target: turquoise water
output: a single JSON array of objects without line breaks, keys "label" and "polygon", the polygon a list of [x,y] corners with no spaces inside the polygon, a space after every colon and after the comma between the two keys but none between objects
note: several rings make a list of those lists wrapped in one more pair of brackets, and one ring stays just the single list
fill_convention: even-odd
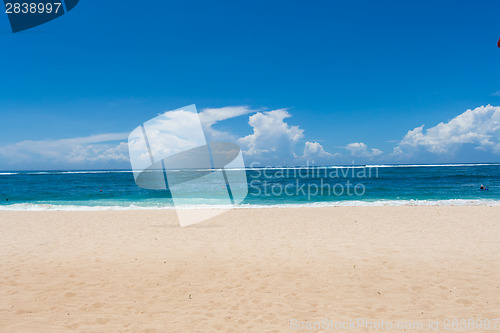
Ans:
[{"label": "turquoise water", "polygon": [[[347,205],[458,204],[500,204],[500,164],[463,165],[391,166],[369,166],[313,168],[280,168],[246,169],[247,183],[242,182],[230,184],[232,190],[248,187],[248,195],[239,206],[244,207],[289,206],[303,205],[312,206]],[[131,171],[104,170],[100,171],[0,171],[0,210],[91,209],[172,208],[172,201],[168,190],[149,190],[140,188],[136,185]],[[203,183],[197,183],[180,194],[191,202],[193,207],[210,204],[211,194]],[[478,190],[483,183],[489,190]],[[227,174],[238,171],[228,169]]]}]

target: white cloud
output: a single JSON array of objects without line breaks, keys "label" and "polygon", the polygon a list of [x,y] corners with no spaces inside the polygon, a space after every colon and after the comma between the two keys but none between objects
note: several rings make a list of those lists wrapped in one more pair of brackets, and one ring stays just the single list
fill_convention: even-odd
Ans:
[{"label": "white cloud", "polygon": [[372,158],[380,155],[384,153],[380,150],[376,148],[368,149],[368,147],[365,143],[359,142],[357,143],[351,143],[349,144],[345,147],[344,148],[351,152],[351,155],[359,157],[368,157]]},{"label": "white cloud", "polygon": [[334,158],[340,157],[342,154],[338,153],[333,154],[326,151],[320,143],[316,142],[306,141],[304,147],[303,157],[307,164],[331,164]]},{"label": "white cloud", "polygon": [[174,154],[206,144],[206,142],[197,113],[184,110],[177,110],[166,112],[160,116],[149,121],[144,124],[144,128],[148,138],[152,155],[157,161]]},{"label": "white cloud", "polygon": [[400,143],[398,147],[404,147],[421,148],[432,153],[441,154],[451,154],[455,152],[464,145],[471,144],[477,149],[496,153],[500,153],[500,107],[496,107],[488,105],[479,107],[473,110],[468,110],[446,123],[443,122],[435,126],[425,130],[423,125],[414,129],[409,131]]},{"label": "white cloud", "polygon": [[500,90],[498,91],[497,91],[491,94],[493,96],[500,96]]},{"label": "white cloud", "polygon": [[247,106],[227,106],[229,107],[215,108],[205,108],[199,113],[199,117],[205,132],[211,140],[222,141],[228,140],[232,141],[236,139],[233,134],[226,132],[217,130],[212,127],[218,122],[248,114],[258,112],[258,110],[251,109]]},{"label": "white cloud", "polygon": [[319,156],[323,156],[328,157],[326,156],[331,156],[333,155],[327,152],[326,152],[321,144],[317,142],[313,142],[307,141],[305,144],[304,152],[304,156],[311,155]]},{"label": "white cloud", "polygon": [[68,153],[63,159],[67,161],[73,163],[98,162],[121,161],[128,161],[128,156],[127,152],[128,150],[126,142],[121,142],[116,145],[99,145],[77,146]]},{"label": "white cloud", "polygon": [[201,122],[205,125],[211,126],[217,122],[247,114],[257,112],[257,110],[253,110],[246,106],[227,106],[229,107],[215,108],[206,108],[202,110],[199,114]]},{"label": "white cloud", "polygon": [[329,157],[333,157],[336,155],[341,155],[339,154],[332,154],[324,150],[323,146],[320,143],[307,141],[305,144],[304,151],[304,157],[307,158],[322,157],[326,158]]},{"label": "white cloud", "polygon": [[[129,133],[110,133],[76,138],[49,140],[27,140],[0,147],[0,153],[1,167],[20,167],[18,166],[37,168],[42,166],[54,168],[63,167],[82,167],[100,165],[110,163],[115,166],[118,161],[120,166],[127,167],[129,158],[127,140]],[[165,121],[161,123],[156,123],[148,125],[148,135],[153,141],[160,129],[177,134],[171,136],[167,145],[152,145],[153,149],[168,147],[180,150],[193,147],[193,142],[185,139],[185,134],[195,132],[193,126],[198,120],[190,118],[188,112],[177,111],[168,113],[172,121]],[[233,141],[237,139],[230,133],[215,130],[212,126],[220,121],[255,112],[246,106],[231,106],[220,108],[208,108],[199,113],[200,120],[210,138]],[[172,152],[155,151],[152,153],[165,154],[171,154]],[[149,155],[146,154],[147,159],[149,163]]]},{"label": "white cloud", "polygon": [[292,117],[285,108],[271,111],[259,112],[249,117],[249,124],[253,129],[253,133],[242,138],[238,139],[238,143],[243,147],[245,152],[248,156],[259,157],[266,159],[273,159],[281,163],[284,159],[288,159],[294,155],[293,149],[295,144],[304,137],[304,131],[297,126],[290,126],[284,119]]},{"label": "white cloud", "polygon": [[[273,163],[284,163],[285,161],[295,163],[301,163],[305,160],[309,162],[330,162],[333,157],[340,156],[340,154],[332,154],[326,151],[319,142],[305,141],[303,155],[295,154],[294,149],[295,145],[304,137],[304,131],[297,126],[291,126],[284,120],[291,117],[287,109],[280,109],[269,111],[262,111],[254,110],[247,106],[231,106],[229,107],[210,109],[204,109],[200,114],[200,118],[206,132],[212,140],[229,141],[235,140],[239,143],[248,159],[255,161],[265,161]],[[217,122],[252,113],[256,113],[249,117],[248,123],[253,129],[253,133],[244,137],[237,139],[230,133],[216,130],[213,127]]]},{"label": "white cloud", "polygon": [[77,138],[54,140],[39,140],[41,141],[27,140],[0,147],[0,155],[3,161],[7,165],[20,165],[35,162],[38,164],[47,163],[54,167],[60,164],[74,164],[117,161],[124,161],[128,160],[127,150],[124,142],[115,142],[126,139],[128,133],[110,133]]},{"label": "white cloud", "polygon": [[[240,145],[248,163],[254,161],[276,165],[300,164],[306,161],[317,163],[329,163],[334,158],[342,155],[338,153],[333,154],[326,151],[321,144],[315,141],[306,141],[301,152],[294,150],[304,137],[304,130],[298,126],[290,125],[287,121],[291,116],[287,109],[280,109],[268,111],[258,111],[246,106],[230,106],[221,108],[205,108],[198,114],[205,132],[210,140],[236,142]],[[129,155],[128,146],[134,142],[127,144],[128,133],[110,133],[69,139],[49,140],[28,140],[0,147],[0,167],[45,168],[128,167]],[[162,155],[174,153],[171,149],[183,150],[200,145],[203,138],[194,142],[187,140],[185,135],[199,130],[194,128],[196,114],[186,116],[182,110],[168,114],[170,118],[161,123],[147,124],[145,128],[151,141],[166,141],[153,139],[158,135],[163,134],[160,130],[176,134],[168,139],[165,145],[152,145],[151,150],[154,155]],[[215,129],[215,125],[222,121],[249,114],[248,123],[252,129],[251,134],[238,138],[237,134]],[[374,156],[378,154],[377,148],[360,153],[365,156]],[[145,164],[150,163],[149,153],[144,152]],[[143,152],[143,145],[137,148]]]},{"label": "white cloud", "polygon": [[391,156],[398,157],[403,155],[404,153],[402,149],[398,146],[397,146],[393,148],[393,152],[389,155]]}]

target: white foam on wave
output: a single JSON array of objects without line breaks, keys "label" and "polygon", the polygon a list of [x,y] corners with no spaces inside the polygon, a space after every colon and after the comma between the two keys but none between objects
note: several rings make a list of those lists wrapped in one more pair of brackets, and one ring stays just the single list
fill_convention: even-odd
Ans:
[{"label": "white foam on wave", "polygon": [[500,206],[500,200],[486,200],[448,199],[446,200],[388,200],[366,201],[355,201],[321,202],[298,204],[263,205],[243,205],[236,208],[292,208],[311,207],[309,208],[318,207],[369,207],[392,206]]},{"label": "white foam on wave", "polygon": [[366,167],[377,168],[394,168],[415,167],[466,167],[487,166],[500,166],[500,164],[488,164],[484,163],[482,164],[403,164],[395,165],[389,164],[383,165],[385,164],[379,165],[366,165]]},{"label": "white foam on wave", "polygon": [[56,172],[56,174],[98,174],[117,173],[132,173],[133,171],[121,171],[116,170],[108,171],[102,170],[104,171],[64,171]]},{"label": "white foam on wave", "polygon": [[[257,167],[235,168],[228,168],[224,170],[230,171],[253,170],[253,171],[272,170],[292,170],[315,169],[342,169],[346,168],[350,169],[369,168],[403,168],[426,167],[465,167],[488,166],[500,166],[500,163],[465,163],[463,164],[384,164],[362,165],[342,165],[334,166],[336,165],[324,166],[304,166],[282,167],[277,166],[273,167]],[[53,175],[66,174],[97,174],[120,173],[133,173],[133,170],[99,170],[77,171],[64,171],[38,171],[6,172],[0,172],[0,175],[48,175],[55,174]],[[211,169],[199,169],[198,171],[205,171]],[[171,171],[183,171],[181,170],[168,170]]]},{"label": "white foam on wave", "polygon": [[0,211],[93,211],[116,210],[147,210],[154,209],[152,210],[165,209],[173,209],[173,206],[140,206],[132,204],[128,206],[102,206],[68,205],[40,204],[23,203],[19,204],[5,205],[0,205]]},{"label": "white foam on wave", "polygon": [[312,165],[304,166],[282,167],[278,166],[258,167],[234,168],[229,168],[225,170],[253,170],[257,171],[262,170],[290,170],[313,169],[342,169],[346,168],[350,169],[353,168],[357,169],[362,168],[393,168],[416,167],[464,167],[487,166],[500,166],[500,163],[458,163],[454,164],[380,164],[352,165],[338,165],[320,166]]},{"label": "white foam on wave", "polygon": [[98,174],[121,173],[131,173],[134,171],[128,170],[95,170],[91,171],[35,171],[13,172],[0,172],[0,175],[51,175],[72,174]]},{"label": "white foam on wave", "polygon": [[500,206],[500,200],[491,200],[483,199],[479,200],[467,199],[448,199],[446,200],[388,200],[366,201],[353,201],[320,202],[297,204],[257,205],[259,204],[244,204],[235,206],[227,205],[188,205],[173,207],[175,206],[162,205],[142,206],[135,204],[131,204],[127,206],[102,206],[68,205],[40,204],[23,203],[19,204],[4,205],[0,205],[0,211],[94,211],[117,210],[151,210],[174,209],[257,209],[280,208],[302,208],[335,207],[365,207],[396,206]]},{"label": "white foam on wave", "polygon": [[119,173],[131,173],[134,171],[126,170],[95,170],[91,171],[58,171],[38,172],[30,172],[25,174],[58,174],[56,175],[65,174],[98,174]]}]

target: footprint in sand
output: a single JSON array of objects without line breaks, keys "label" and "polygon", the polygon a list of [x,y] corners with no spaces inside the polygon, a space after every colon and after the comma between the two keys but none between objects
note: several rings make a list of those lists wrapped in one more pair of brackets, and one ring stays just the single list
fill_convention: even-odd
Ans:
[{"label": "footprint in sand", "polygon": [[106,304],[102,302],[97,302],[91,305],[93,306],[90,307],[95,308],[100,308]]},{"label": "footprint in sand", "polygon": [[375,309],[375,312],[378,313],[383,313],[388,311],[388,308],[384,306],[383,307],[379,307]]},{"label": "footprint in sand", "polygon": [[110,320],[111,319],[103,318],[97,318],[96,322],[101,325],[107,324]]},{"label": "footprint in sand", "polygon": [[473,302],[467,299],[459,299],[455,302],[465,305],[469,305],[473,304]]}]

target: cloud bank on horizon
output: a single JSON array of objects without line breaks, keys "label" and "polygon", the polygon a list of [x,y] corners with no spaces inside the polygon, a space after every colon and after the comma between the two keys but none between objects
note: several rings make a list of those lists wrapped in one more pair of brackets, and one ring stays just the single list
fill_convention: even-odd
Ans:
[{"label": "cloud bank on horizon", "polygon": [[[402,139],[396,140],[396,144],[389,153],[363,142],[350,142],[329,151],[317,140],[308,137],[305,130],[298,125],[292,125],[293,118],[288,109],[265,110],[253,109],[248,106],[233,106],[203,109],[199,114],[203,126],[209,141],[231,141],[239,144],[243,151],[247,165],[272,166],[301,165],[331,165],[389,163],[452,163],[473,162],[500,161],[500,106],[487,105],[467,110],[448,121],[427,128],[423,125],[410,130]],[[130,168],[126,139],[129,133],[110,133],[69,139],[32,141],[28,140],[0,147],[0,169],[10,170],[43,169],[61,169]],[[251,132],[245,135],[217,129],[217,124],[225,120],[248,115],[248,122]],[[463,156],[471,156],[482,160],[463,160]]]}]

